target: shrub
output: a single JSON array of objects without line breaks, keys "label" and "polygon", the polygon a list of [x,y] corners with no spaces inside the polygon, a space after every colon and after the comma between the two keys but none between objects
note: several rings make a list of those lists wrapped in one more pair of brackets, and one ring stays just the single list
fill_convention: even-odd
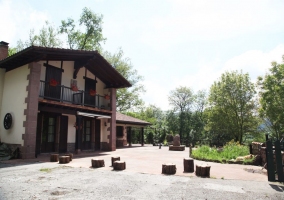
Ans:
[{"label": "shrub", "polygon": [[204,145],[197,149],[192,151],[192,157],[196,159],[211,161],[220,162],[228,161],[232,159],[236,159],[239,156],[244,156],[249,154],[249,148],[246,146],[241,145],[237,142],[234,142],[233,140],[229,142],[224,146],[222,151],[218,151],[218,149],[216,148],[211,148],[208,146],[206,146]]}]

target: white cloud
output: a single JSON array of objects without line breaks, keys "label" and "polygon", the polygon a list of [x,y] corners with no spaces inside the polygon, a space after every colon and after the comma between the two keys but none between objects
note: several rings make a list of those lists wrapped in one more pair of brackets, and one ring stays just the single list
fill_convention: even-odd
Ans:
[{"label": "white cloud", "polygon": [[216,82],[221,76],[221,74],[227,71],[232,71],[234,70],[243,71],[243,73],[249,73],[252,81],[255,82],[258,76],[264,76],[268,71],[271,66],[271,62],[275,61],[282,64],[282,55],[284,55],[284,44],[282,44],[277,46],[273,49],[267,52],[257,50],[253,50],[247,51],[224,62],[221,62],[217,59],[213,61],[200,65],[197,73],[193,74],[189,74],[182,77],[175,77],[175,87],[180,86],[189,86],[195,91],[204,89],[208,90],[215,80]]},{"label": "white cloud", "polygon": [[167,16],[159,16],[148,22],[150,27],[142,33],[141,39],[144,43],[152,47],[157,50],[167,48],[173,45],[190,41],[203,40],[219,40],[231,38],[241,35],[259,31],[280,29],[280,24],[282,23],[283,15],[281,9],[284,10],[284,4],[274,5],[267,1],[199,1],[177,0],[171,0],[172,10]]},{"label": "white cloud", "polygon": [[37,11],[31,7],[27,1],[18,1],[6,0],[2,0],[0,3],[0,22],[1,26],[4,31],[1,31],[1,40],[8,42],[11,46],[15,46],[17,41],[20,39],[24,40],[24,41],[28,39],[29,34],[30,30],[34,28],[36,30],[40,28],[48,18],[47,14],[42,12]]},{"label": "white cloud", "polygon": [[282,55],[284,55],[284,44],[281,44],[276,47],[270,51],[266,52],[255,50],[248,51],[240,55],[234,57],[227,61],[224,65],[222,72],[226,71],[237,70],[241,70],[245,73],[249,73],[250,77],[254,82],[258,76],[263,76],[268,70],[271,66],[271,62],[274,61],[279,62],[277,63],[282,63]]},{"label": "white cloud", "polygon": [[157,82],[151,81],[143,81],[143,83],[142,83],[146,89],[146,93],[142,95],[143,100],[144,100],[147,105],[152,104],[156,105],[157,106],[163,110],[167,110],[169,109],[168,96],[169,90],[162,85],[158,84]]}]

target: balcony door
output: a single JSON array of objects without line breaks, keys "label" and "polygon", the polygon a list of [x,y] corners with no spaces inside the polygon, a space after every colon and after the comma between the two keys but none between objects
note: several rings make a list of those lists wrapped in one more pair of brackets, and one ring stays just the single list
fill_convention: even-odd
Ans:
[{"label": "balcony door", "polygon": [[85,77],[85,100],[84,104],[86,105],[93,106],[95,107],[96,103],[96,94],[94,94],[94,90],[96,93],[96,85],[97,81],[96,80]]},{"label": "balcony door", "polygon": [[49,65],[46,64],[46,66],[45,89],[44,96],[49,99],[57,100],[60,101],[61,87],[62,69]]}]

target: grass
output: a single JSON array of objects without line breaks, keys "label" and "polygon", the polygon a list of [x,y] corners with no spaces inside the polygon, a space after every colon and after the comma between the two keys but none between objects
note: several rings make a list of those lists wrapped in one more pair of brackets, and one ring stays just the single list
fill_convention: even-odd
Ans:
[{"label": "grass", "polygon": [[50,168],[43,168],[39,170],[42,172],[51,172],[52,169]]},{"label": "grass", "polygon": [[[193,150],[192,155],[193,158],[201,160],[211,161],[223,163],[228,161],[232,159],[236,159],[239,156],[244,156],[249,154],[249,150],[248,146],[244,146],[239,144],[239,143],[231,141],[224,146],[222,151],[219,151],[219,150],[215,148],[211,148],[208,146],[202,146],[195,150]],[[246,161],[249,162],[249,160]]]}]

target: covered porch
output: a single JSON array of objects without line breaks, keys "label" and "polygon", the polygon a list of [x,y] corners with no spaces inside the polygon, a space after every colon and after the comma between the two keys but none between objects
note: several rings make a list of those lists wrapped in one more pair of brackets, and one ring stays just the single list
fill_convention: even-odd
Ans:
[{"label": "covered porch", "polygon": [[122,147],[127,145],[132,147],[132,143],[133,137],[137,137],[139,138],[134,138],[142,145],[140,146],[144,146],[144,130],[146,126],[152,125],[150,123],[133,117],[122,114],[117,112],[116,115],[116,146],[118,147]]}]

